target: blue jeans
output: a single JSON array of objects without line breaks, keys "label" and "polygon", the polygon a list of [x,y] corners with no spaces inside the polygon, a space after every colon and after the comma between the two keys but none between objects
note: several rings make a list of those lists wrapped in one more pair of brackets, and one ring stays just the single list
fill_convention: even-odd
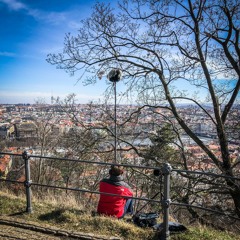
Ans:
[{"label": "blue jeans", "polygon": [[123,218],[125,215],[126,214],[133,214],[133,199],[130,198],[128,199],[127,200],[124,207],[124,212],[122,216],[119,218]]}]

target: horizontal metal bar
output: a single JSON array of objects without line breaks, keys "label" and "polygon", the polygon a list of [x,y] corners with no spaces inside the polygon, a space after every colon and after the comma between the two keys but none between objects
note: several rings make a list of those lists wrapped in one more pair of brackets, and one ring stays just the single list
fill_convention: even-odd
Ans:
[{"label": "horizontal metal bar", "polygon": [[[30,157],[34,158],[49,159],[63,161],[69,161],[83,163],[93,164],[109,166],[113,165],[116,166],[120,166],[132,168],[148,169],[153,170],[160,170],[160,168],[158,167],[152,167],[135,165],[125,164],[110,163],[102,162],[91,161],[74,159],[63,158],[51,157],[35,155],[27,155]],[[212,176],[238,180],[240,181],[240,178],[236,177],[229,176],[225,175],[217,174],[208,172],[194,171],[177,169],[173,169],[170,171],[180,173],[188,173],[195,174]],[[0,154],[3,154],[15,156],[21,156],[22,158],[22,154],[9,153],[5,152],[0,152]]]},{"label": "horizontal metal bar", "polygon": [[[84,189],[72,188],[62,187],[50,185],[46,185],[42,184],[32,183],[31,185],[37,186],[41,186],[43,187],[59,189],[66,190],[77,191],[87,193],[100,194],[112,196],[116,196],[124,198],[129,198],[128,196],[124,196],[116,194],[114,194],[103,192],[88,190]],[[135,197],[131,197],[132,199],[145,201],[152,202],[161,203],[161,201],[159,200],[150,199],[146,198]]]},{"label": "horizontal metal bar", "polygon": [[[149,169],[154,170],[158,170],[161,168],[157,167],[151,167],[135,165],[126,164],[108,163],[104,162],[100,162],[84,160],[72,159],[65,158],[49,157],[45,156],[31,155],[27,155],[31,158],[52,159],[50,160],[52,160],[76,162],[82,163],[95,164],[108,166],[112,166],[112,165],[116,166],[120,166],[132,168]],[[2,152],[0,152],[0,154],[12,155],[17,156],[22,156],[21,154],[17,154]]]},{"label": "horizontal metal bar", "polygon": [[217,177],[227,178],[231,179],[240,180],[240,178],[230,176],[218,174],[208,172],[196,171],[185,170],[177,169],[172,169],[172,172],[183,173],[189,173],[194,174],[207,175]]},{"label": "horizontal metal bar", "polygon": [[7,152],[0,152],[0,154],[9,155],[14,156],[18,156],[22,157],[22,154],[11,153]]},{"label": "horizontal metal bar", "polygon": [[[124,197],[124,196],[116,194],[114,194],[103,192],[87,190],[85,189],[71,188],[56,186],[51,185],[41,184],[31,182],[31,186],[40,186],[50,188],[60,189],[65,190],[77,191],[87,193],[102,194],[112,196],[116,196],[125,198]],[[159,200],[149,199],[147,198],[131,197],[133,199],[145,201],[152,202],[161,203],[161,201]],[[16,181],[12,180],[0,179],[0,181],[7,182],[11,182],[21,184],[25,184],[25,182]],[[126,198],[130,198],[128,197],[126,196]]]},{"label": "horizontal metal bar", "polygon": [[115,165],[113,166],[120,166],[132,168],[148,169],[155,170],[159,170],[159,167],[149,167],[136,165],[124,164],[111,163],[101,162],[92,161],[84,160],[71,159],[65,158],[46,157],[41,157],[34,155],[28,155],[31,157],[37,158],[48,159],[64,161],[70,161],[84,163],[93,164],[109,166]]},{"label": "horizontal metal bar", "polygon": [[240,218],[235,217],[224,213],[225,212],[222,212],[215,210],[199,206],[187,204],[174,202],[171,202],[171,205],[181,206],[188,207],[198,208],[199,209],[212,212],[215,213],[226,216],[227,217],[232,218],[236,220],[240,221]]},{"label": "horizontal metal bar", "polygon": [[5,182],[9,182],[21,184],[24,184],[26,182],[14,180],[9,180],[0,178],[0,181]]}]

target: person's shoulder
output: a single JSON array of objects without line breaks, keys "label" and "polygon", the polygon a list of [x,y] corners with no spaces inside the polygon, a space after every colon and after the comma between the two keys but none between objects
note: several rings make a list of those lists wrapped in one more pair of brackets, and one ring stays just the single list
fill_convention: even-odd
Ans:
[{"label": "person's shoulder", "polygon": [[121,186],[125,187],[129,189],[131,189],[131,188],[126,182],[122,181],[120,182]]}]

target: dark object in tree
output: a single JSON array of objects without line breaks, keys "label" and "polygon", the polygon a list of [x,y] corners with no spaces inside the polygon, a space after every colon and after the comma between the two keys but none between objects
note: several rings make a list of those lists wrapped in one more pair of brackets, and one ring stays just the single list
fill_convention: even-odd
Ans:
[{"label": "dark object in tree", "polygon": [[117,82],[120,81],[122,74],[121,70],[117,69],[112,69],[109,73],[107,77],[108,77],[109,81],[113,82]]}]

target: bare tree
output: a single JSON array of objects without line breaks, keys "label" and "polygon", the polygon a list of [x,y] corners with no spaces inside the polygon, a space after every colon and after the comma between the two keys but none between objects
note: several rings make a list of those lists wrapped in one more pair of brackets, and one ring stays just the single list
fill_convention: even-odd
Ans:
[{"label": "bare tree", "polygon": [[[94,83],[112,68],[118,68],[122,70],[126,87],[126,95],[130,92],[135,95],[139,102],[153,106],[164,106],[170,110],[181,127],[202,149],[212,161],[221,173],[230,177],[237,177],[239,164],[232,164],[230,156],[228,138],[226,132],[226,122],[239,95],[240,79],[240,63],[239,32],[240,4],[238,0],[189,0],[185,1],[177,0],[164,0],[160,1],[148,0],[125,0],[120,2],[119,9],[112,9],[109,4],[97,3],[91,16],[83,22],[77,36],[66,34],[63,53],[57,54],[49,54],[47,61],[52,64],[73,74],[84,70],[85,74],[83,79],[85,83]],[[213,125],[216,132],[221,152],[221,157],[217,156],[194,132],[177,107],[177,103],[182,101],[194,104],[203,111],[208,119],[208,123]],[[231,196],[235,206],[235,212],[240,218],[240,188],[239,183],[236,179],[227,178],[226,183],[226,192]],[[211,114],[206,107],[206,102],[212,106],[213,111]],[[198,98],[197,91],[205,95],[206,99]],[[191,91],[186,90],[191,87]]]},{"label": "bare tree", "polygon": [[[50,150],[52,150],[58,146],[58,140],[61,135],[59,129],[56,128],[55,125],[59,120],[59,118],[54,111],[54,107],[50,109],[48,105],[46,104],[44,99],[38,99],[35,106],[36,110],[37,116],[34,116],[35,122],[37,127],[37,131],[36,138],[37,143],[35,144],[37,149],[39,152],[40,156],[44,156],[48,155]],[[47,164],[44,159],[41,158],[34,162],[32,167],[33,169],[33,176],[34,180],[38,183],[44,183],[49,182],[51,178],[49,173],[45,174],[50,171],[51,166],[51,162]]]}]

